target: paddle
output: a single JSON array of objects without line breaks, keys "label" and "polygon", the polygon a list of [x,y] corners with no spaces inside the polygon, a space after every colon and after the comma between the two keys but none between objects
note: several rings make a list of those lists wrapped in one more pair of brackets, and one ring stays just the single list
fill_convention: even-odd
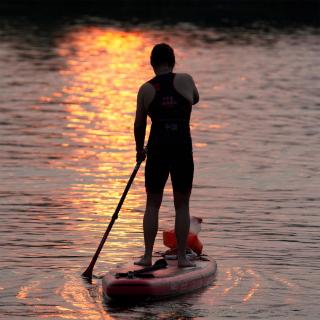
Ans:
[{"label": "paddle", "polygon": [[[123,193],[116,209],[109,224],[97,249],[89,265],[85,271],[86,272],[83,272],[82,276],[90,282],[92,281],[92,275],[93,269],[100,253],[107,238],[110,232],[115,221],[118,217],[118,214],[124,201],[132,183],[136,175],[143,160],[137,162],[131,175]],[[145,151],[146,153],[146,148]]]}]

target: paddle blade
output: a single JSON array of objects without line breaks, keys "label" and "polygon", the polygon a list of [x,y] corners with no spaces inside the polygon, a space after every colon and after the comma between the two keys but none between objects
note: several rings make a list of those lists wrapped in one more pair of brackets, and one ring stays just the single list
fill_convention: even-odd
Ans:
[{"label": "paddle blade", "polygon": [[87,282],[92,283],[92,270],[93,269],[89,268],[84,272],[83,271],[82,276]]}]

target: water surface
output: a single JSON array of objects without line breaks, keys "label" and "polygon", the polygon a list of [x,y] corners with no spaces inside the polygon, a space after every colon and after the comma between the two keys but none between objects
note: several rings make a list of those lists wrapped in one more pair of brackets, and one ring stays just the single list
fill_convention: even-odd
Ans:
[{"label": "water surface", "polygon": [[[275,29],[266,27],[225,29],[195,26],[191,24],[161,25],[154,23],[130,25],[91,18],[59,27],[48,24],[30,24],[22,20],[15,24],[3,21],[0,30],[0,180],[0,230],[1,236],[0,319],[226,319],[318,319],[320,315],[318,304],[319,298],[320,155],[319,151],[320,91],[319,30],[313,28]],[[201,237],[206,253],[217,259],[219,269],[217,280],[206,290],[161,303],[114,306],[103,300],[100,280],[95,278],[92,286],[83,282],[80,275],[88,264],[117,205],[135,162],[133,127],[136,93],[141,84],[153,76],[149,63],[149,53],[154,44],[165,40],[175,47],[178,62],[175,70],[192,74],[199,88],[201,101],[193,110],[192,118],[195,164],[194,187],[191,202],[191,213],[204,219]],[[142,253],[143,238],[141,225],[145,202],[143,167],[135,181],[95,268],[95,274],[99,276],[117,264]],[[168,183],[162,208],[156,250],[163,250],[161,231],[173,225],[174,217],[170,184]]]}]

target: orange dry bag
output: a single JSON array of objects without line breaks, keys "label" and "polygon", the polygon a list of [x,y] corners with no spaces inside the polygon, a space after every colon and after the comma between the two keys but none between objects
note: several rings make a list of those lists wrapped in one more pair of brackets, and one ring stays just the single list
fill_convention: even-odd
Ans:
[{"label": "orange dry bag", "polygon": [[[187,240],[187,247],[188,247],[194,251],[199,256],[202,252],[203,246],[197,235],[191,232],[189,232]],[[174,230],[169,230],[171,231],[163,231],[163,244],[171,249],[176,249],[177,247],[175,232]]]}]

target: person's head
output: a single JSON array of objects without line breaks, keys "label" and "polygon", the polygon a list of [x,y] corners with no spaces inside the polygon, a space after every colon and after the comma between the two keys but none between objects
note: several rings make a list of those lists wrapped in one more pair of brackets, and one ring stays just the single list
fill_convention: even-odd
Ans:
[{"label": "person's head", "polygon": [[175,62],[175,57],[173,48],[168,45],[169,44],[163,43],[159,43],[161,44],[156,44],[153,48],[151,53],[150,62],[154,70],[155,69],[156,69],[163,66],[167,66],[172,69],[174,68]]}]

